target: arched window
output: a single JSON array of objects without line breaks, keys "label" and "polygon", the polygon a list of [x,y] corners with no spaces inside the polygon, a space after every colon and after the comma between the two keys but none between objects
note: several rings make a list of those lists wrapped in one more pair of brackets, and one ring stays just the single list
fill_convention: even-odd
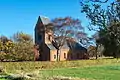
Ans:
[{"label": "arched window", "polygon": [[38,35],[38,41],[41,42],[42,41],[42,37],[39,33]]},{"label": "arched window", "polygon": [[49,41],[51,36],[49,35],[48,35],[48,39]]},{"label": "arched window", "polygon": [[64,57],[66,60],[66,53],[64,53]]},{"label": "arched window", "polygon": [[54,59],[56,59],[56,55],[54,55]]}]

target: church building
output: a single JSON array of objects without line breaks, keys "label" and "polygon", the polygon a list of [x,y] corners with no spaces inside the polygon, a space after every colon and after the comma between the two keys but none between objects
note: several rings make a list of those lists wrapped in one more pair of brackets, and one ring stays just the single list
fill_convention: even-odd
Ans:
[{"label": "church building", "polygon": [[[57,61],[57,50],[53,44],[52,43],[53,39],[54,41],[53,31],[51,31],[47,32],[46,29],[45,25],[49,24],[50,22],[49,18],[40,16],[39,15],[38,20],[35,27],[35,44],[39,45],[39,60],[42,61]],[[70,46],[66,43],[66,45],[65,43],[59,51],[59,55],[58,56],[60,61],[68,60],[83,59],[85,55],[83,54],[87,54],[87,49],[81,46],[74,46],[75,49],[73,51],[73,45],[72,47]],[[74,45],[76,44],[73,44],[73,41],[72,44]]]}]

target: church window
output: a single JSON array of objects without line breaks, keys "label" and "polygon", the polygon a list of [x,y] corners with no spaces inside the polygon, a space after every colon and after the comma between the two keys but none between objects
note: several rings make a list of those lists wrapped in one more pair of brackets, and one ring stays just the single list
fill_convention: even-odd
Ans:
[{"label": "church window", "polygon": [[48,40],[50,40],[50,35],[48,35]]},{"label": "church window", "polygon": [[38,41],[41,41],[42,40],[42,36],[40,35],[38,35]]},{"label": "church window", "polygon": [[66,60],[66,53],[64,53],[64,57]]},{"label": "church window", "polygon": [[56,55],[54,55],[54,59],[56,59]]}]

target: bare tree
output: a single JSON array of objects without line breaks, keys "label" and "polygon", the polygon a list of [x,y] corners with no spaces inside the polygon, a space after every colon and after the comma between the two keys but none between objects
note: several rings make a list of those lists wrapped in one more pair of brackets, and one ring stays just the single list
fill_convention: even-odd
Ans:
[{"label": "bare tree", "polygon": [[77,39],[77,36],[76,35],[81,32],[81,34],[85,32],[82,31],[84,31],[84,27],[81,26],[81,23],[79,19],[74,19],[70,17],[67,17],[63,18],[56,18],[53,20],[52,21],[52,22],[45,26],[47,27],[46,30],[46,31],[50,32],[48,31],[52,30],[54,35],[53,37],[55,38],[52,40],[52,43],[57,50],[57,61],[59,61],[59,55],[60,55],[59,51],[65,43],[66,41],[67,40],[72,38]]}]

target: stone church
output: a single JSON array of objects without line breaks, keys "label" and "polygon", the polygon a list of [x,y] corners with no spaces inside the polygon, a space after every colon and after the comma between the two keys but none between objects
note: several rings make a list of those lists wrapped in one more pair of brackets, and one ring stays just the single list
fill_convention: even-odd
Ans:
[{"label": "stone church", "polygon": [[[39,60],[42,61],[57,61],[57,49],[56,49],[54,45],[53,47],[52,41],[54,40],[53,31],[46,32],[48,31],[44,30],[46,29],[45,25],[49,24],[50,22],[49,18],[40,16],[39,15],[38,20],[35,27],[35,44],[39,45]],[[66,42],[59,51],[59,56],[58,56],[60,61],[69,60],[83,59],[85,59],[83,58],[88,59],[88,56],[86,55],[87,53],[87,49],[81,46],[76,42],[74,41],[70,42],[66,41]],[[70,45],[71,43],[72,45],[72,46]]]}]

